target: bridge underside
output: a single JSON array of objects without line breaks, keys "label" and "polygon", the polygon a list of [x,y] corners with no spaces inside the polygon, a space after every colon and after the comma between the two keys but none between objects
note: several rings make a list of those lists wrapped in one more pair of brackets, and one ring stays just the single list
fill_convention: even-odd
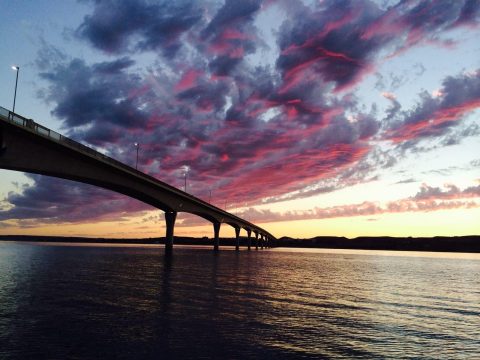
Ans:
[{"label": "bridge underside", "polygon": [[256,236],[260,236],[261,242],[273,240],[273,236],[261,228],[247,221],[220,209],[197,198],[147,175],[92,150],[88,149],[91,153],[81,151],[73,145],[84,146],[56,133],[55,140],[50,136],[39,134],[38,128],[49,130],[34,123],[34,127],[18,126],[18,120],[29,121],[15,115],[17,120],[14,124],[6,120],[4,116],[0,118],[0,142],[0,168],[57,177],[89,184],[111,190],[139,200],[164,211],[167,226],[166,237],[166,249],[169,253],[173,245],[174,226],[177,212],[184,212],[194,214],[203,218],[212,223],[214,228],[214,248],[218,250],[218,235],[221,223],[226,223],[234,227],[237,240],[237,250],[240,229],[245,229],[250,245],[250,235],[253,231]]}]

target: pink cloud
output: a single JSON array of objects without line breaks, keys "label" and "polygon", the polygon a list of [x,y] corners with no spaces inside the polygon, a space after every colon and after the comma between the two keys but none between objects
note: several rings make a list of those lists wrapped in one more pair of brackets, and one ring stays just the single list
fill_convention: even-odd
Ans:
[{"label": "pink cloud", "polygon": [[194,69],[190,69],[185,72],[177,84],[176,83],[175,90],[176,92],[180,92],[190,88],[196,85],[197,83],[198,78],[202,75],[202,72]]},{"label": "pink cloud", "polygon": [[441,126],[460,121],[467,114],[480,107],[480,99],[476,99],[454,106],[444,107],[434,112],[428,117],[414,123],[408,123],[394,130],[388,132],[387,137],[395,143],[402,142],[422,137],[423,136],[429,136],[443,133]]},{"label": "pink cloud", "polygon": [[[470,200],[461,200],[467,198],[480,198],[480,186],[472,187],[461,190],[454,186],[450,185],[444,190],[423,185],[420,193],[413,197],[392,201],[382,205],[381,203],[367,201],[356,204],[349,204],[323,208],[317,207],[313,209],[301,211],[289,211],[282,213],[275,212],[268,210],[258,210],[251,208],[244,211],[241,216],[253,219],[257,222],[277,222],[316,219],[326,219],[344,217],[369,216],[382,214],[412,212],[428,212],[457,209],[467,209],[480,207],[480,203]],[[423,196],[426,192],[430,193],[429,196]]]}]

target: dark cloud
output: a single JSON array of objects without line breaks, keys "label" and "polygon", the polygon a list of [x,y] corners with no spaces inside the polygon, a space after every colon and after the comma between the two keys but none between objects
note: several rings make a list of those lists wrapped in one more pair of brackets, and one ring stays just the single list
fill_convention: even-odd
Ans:
[{"label": "dark cloud", "polygon": [[225,29],[229,29],[232,25],[236,25],[236,23],[245,23],[246,20],[249,21],[253,20],[253,16],[260,8],[262,0],[246,0],[242,1],[230,0],[225,0],[224,5],[219,10],[203,32],[204,36],[208,37],[213,35],[220,35]]},{"label": "dark cloud", "polygon": [[39,75],[50,84],[44,95],[47,100],[56,103],[52,113],[64,122],[65,127],[69,129],[69,134],[75,138],[83,140],[95,145],[101,145],[106,141],[113,142],[119,139],[119,133],[143,126],[146,121],[146,114],[138,109],[141,105],[141,98],[136,95],[144,86],[137,75],[129,74],[126,70],[135,63],[130,58],[121,58],[113,61],[94,64],[90,66],[81,60],[75,59],[61,64],[57,64],[48,70],[43,72]]},{"label": "dark cloud", "polygon": [[285,22],[280,30],[279,43],[281,54],[277,61],[277,66],[282,73],[287,88],[295,87],[299,83],[313,76],[328,82],[335,82],[338,89],[354,84],[363,73],[370,71],[370,66],[376,51],[387,41],[383,38],[373,37],[366,39],[362,39],[363,31],[367,25],[371,23],[381,15],[381,10],[368,1],[326,1],[314,11],[308,8],[302,8],[292,16],[296,19]]},{"label": "dark cloud", "polygon": [[[373,70],[376,59],[388,49],[393,49],[393,56],[421,42],[429,41],[437,42],[439,34],[443,31],[465,24],[467,20],[462,20],[466,11],[477,15],[480,4],[469,1],[436,2],[428,1],[403,1],[385,11],[371,1],[332,0],[321,2],[313,9],[301,5],[291,13],[291,18],[282,25],[279,36],[279,45],[281,54],[277,61],[277,67],[282,72],[285,90],[299,86],[313,78],[317,81],[333,82],[337,90],[348,88],[354,85],[366,74]],[[396,87],[404,79],[392,78],[392,86]],[[469,23],[476,21],[479,16],[475,15],[469,19]]]},{"label": "dark cloud", "polygon": [[477,25],[480,20],[480,8],[478,0],[468,0],[464,2],[457,20],[456,25]]},{"label": "dark cloud", "polygon": [[0,221],[10,219],[32,220],[34,224],[43,223],[77,223],[87,221],[118,220],[128,213],[124,212],[129,208],[129,212],[139,212],[151,209],[149,206],[131,198],[96,187],[55,178],[30,174],[26,175],[34,181],[34,185],[23,189],[22,193],[8,193],[7,200],[14,207],[6,211],[0,211]]},{"label": "dark cloud", "polygon": [[216,75],[221,76],[226,76],[230,74],[241,61],[241,58],[225,56],[217,56],[210,62],[209,66],[209,70]]},{"label": "dark cloud", "polygon": [[236,69],[246,55],[254,53],[261,43],[257,35],[257,30],[253,24],[256,14],[261,8],[261,4],[262,0],[248,0],[242,1],[230,0],[226,0],[209,23],[202,31],[196,47],[209,59],[209,69],[214,75],[221,76],[228,76]]},{"label": "dark cloud", "polygon": [[161,1],[157,3],[153,3],[141,0],[124,0],[120,1],[104,0],[102,1],[94,1],[94,9],[92,14],[85,17],[83,22],[77,30],[77,35],[88,40],[97,48],[110,53],[120,53],[131,50],[131,43],[136,42],[132,50],[161,50],[166,56],[172,56],[181,46],[181,36],[190,29],[202,19],[202,9],[193,2],[185,0],[173,1]]},{"label": "dark cloud", "polygon": [[435,97],[425,91],[420,94],[420,100],[414,109],[409,111],[390,111],[390,115],[392,120],[390,128],[388,132],[388,138],[397,143],[410,141],[410,145],[419,139],[444,135],[449,131],[451,127],[458,125],[463,118],[474,110],[480,107],[480,71],[475,71],[470,73],[462,74],[455,77],[451,76],[447,77],[443,82],[437,96]]}]

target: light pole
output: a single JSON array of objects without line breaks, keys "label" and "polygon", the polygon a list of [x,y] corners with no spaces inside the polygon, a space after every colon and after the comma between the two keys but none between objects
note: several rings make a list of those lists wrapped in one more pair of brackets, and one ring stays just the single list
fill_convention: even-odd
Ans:
[{"label": "light pole", "polygon": [[134,145],[136,148],[136,170],[138,170],[138,161],[139,147],[139,143],[135,142]]},{"label": "light pole", "polygon": [[15,90],[14,94],[13,107],[12,112],[15,113],[15,107],[16,97],[18,81],[19,71],[19,66],[12,66],[12,69],[15,70],[16,70],[16,77]]}]

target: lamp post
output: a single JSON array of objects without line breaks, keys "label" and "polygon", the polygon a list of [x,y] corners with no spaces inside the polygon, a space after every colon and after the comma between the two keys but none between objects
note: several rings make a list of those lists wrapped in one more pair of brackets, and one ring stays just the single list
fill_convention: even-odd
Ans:
[{"label": "lamp post", "polygon": [[15,113],[15,107],[16,97],[18,81],[19,71],[19,66],[12,66],[12,69],[16,71],[16,77],[15,90],[14,94],[13,107],[12,112]]},{"label": "lamp post", "polygon": [[136,148],[136,170],[138,170],[138,161],[139,147],[139,143],[135,142],[134,145]]}]

